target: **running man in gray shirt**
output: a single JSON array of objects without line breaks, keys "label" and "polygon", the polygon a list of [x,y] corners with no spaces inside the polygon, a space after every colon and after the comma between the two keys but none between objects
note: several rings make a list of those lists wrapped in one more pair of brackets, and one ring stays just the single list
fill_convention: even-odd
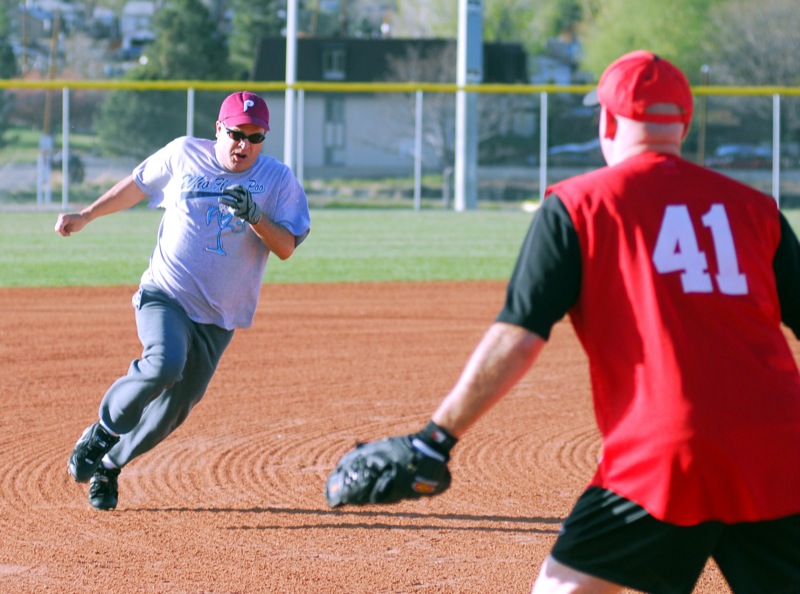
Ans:
[{"label": "running man in gray shirt", "polygon": [[128,209],[148,197],[150,206],[164,208],[155,248],[132,301],[143,355],[131,363],[128,373],[113,383],[100,403],[99,420],[88,427],[77,442],[68,462],[68,471],[76,482],[89,482],[89,503],[98,510],[114,510],[118,501],[118,475],[128,462],[159,444],[180,425],[203,396],[235,329],[251,327],[270,252],[285,261],[310,232],[310,220],[306,195],[289,167],[260,152],[269,126],[269,110],[263,98],[251,92],[238,92],[227,97],[221,105],[214,141],[190,137],[177,138],[142,162],[133,172],[81,212],[60,214],[54,230],[66,237],[79,230],[96,218]]}]

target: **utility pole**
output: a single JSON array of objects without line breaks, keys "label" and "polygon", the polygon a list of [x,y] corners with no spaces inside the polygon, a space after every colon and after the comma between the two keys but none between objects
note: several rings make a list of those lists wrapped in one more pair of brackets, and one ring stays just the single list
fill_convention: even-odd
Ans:
[{"label": "utility pole", "polygon": [[297,0],[287,0],[287,19],[286,40],[287,48],[286,55],[285,80],[287,87],[285,93],[285,121],[284,148],[284,163],[293,170],[295,169],[296,92],[293,87],[296,83],[297,22]]},{"label": "utility pole", "polygon": [[461,87],[482,82],[483,53],[482,8],[482,0],[459,0],[457,55],[457,84],[460,88],[456,92],[456,132],[455,155],[455,210],[460,211],[477,208],[477,180],[478,148],[477,115],[477,94],[465,92]]},{"label": "utility pole", "polygon": [[[46,89],[43,125],[43,132],[40,138],[37,166],[38,172],[37,195],[37,203],[51,203],[51,173],[52,155],[54,144],[53,136],[51,130],[53,93],[52,89]],[[49,67],[48,68],[48,78],[51,80],[55,78],[56,64],[58,57],[58,41],[60,22],[60,12],[56,11],[53,19]],[[62,167],[66,166],[62,162]]]}]

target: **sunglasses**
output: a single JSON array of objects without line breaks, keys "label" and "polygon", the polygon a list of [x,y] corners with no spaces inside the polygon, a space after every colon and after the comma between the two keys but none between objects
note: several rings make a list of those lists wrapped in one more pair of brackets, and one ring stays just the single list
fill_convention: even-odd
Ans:
[{"label": "sunglasses", "polygon": [[260,144],[264,142],[265,138],[265,133],[256,133],[247,135],[241,131],[237,130],[232,130],[228,128],[223,124],[224,129],[229,137],[236,142],[240,142],[246,139],[252,144]]}]

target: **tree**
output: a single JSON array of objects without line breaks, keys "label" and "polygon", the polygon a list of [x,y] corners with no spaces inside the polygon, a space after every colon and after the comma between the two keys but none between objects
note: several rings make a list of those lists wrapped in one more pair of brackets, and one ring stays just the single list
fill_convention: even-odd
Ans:
[{"label": "tree", "polygon": [[[400,57],[390,57],[388,61],[387,80],[394,81],[404,81],[450,83],[455,82],[456,66],[456,45],[451,43],[426,52],[413,45],[408,48],[405,55]],[[427,93],[424,97],[422,132],[424,145],[429,148],[443,169],[454,164],[455,140],[453,133],[455,122],[455,102],[451,93]],[[376,141],[381,146],[384,142],[384,138],[392,138],[401,141],[408,136],[409,130],[408,123],[414,121],[415,98],[410,94],[403,97],[399,103],[393,102],[387,105],[387,127]]]},{"label": "tree", "polygon": [[[546,53],[552,38],[562,38],[572,42],[585,14],[592,15],[595,8],[594,4],[601,0],[483,0],[483,41],[488,42],[508,42],[521,43],[529,56]],[[397,0],[397,10],[390,20],[390,29],[393,37],[427,38],[434,37],[455,39],[457,35],[458,13],[458,3],[452,0]],[[535,61],[529,61],[531,67]]]},{"label": "tree", "polygon": [[147,53],[148,60],[145,68],[161,79],[184,79],[217,80],[230,78],[227,43],[206,6],[201,0],[168,0],[161,9],[156,12],[154,22],[156,37],[155,42]]},{"label": "tree", "polygon": [[281,36],[286,25],[286,0],[230,0],[230,7],[232,11],[232,31],[229,39],[230,53],[230,60],[233,73],[232,79],[248,79],[252,71],[259,40],[263,37],[277,37]]},{"label": "tree", "polygon": [[702,49],[707,33],[706,26],[710,9],[726,0],[672,0],[668,3],[661,0],[597,0],[584,9],[584,19],[579,31],[584,47],[583,67],[598,76],[607,65],[624,53],[638,49],[646,49],[662,55],[683,69],[691,82],[699,82],[700,68],[704,61]]},{"label": "tree", "polygon": [[[154,23],[156,40],[148,50],[143,64],[128,73],[127,78],[134,80],[226,80],[230,78],[225,41],[202,0],[168,0],[156,16]],[[183,93],[174,91],[118,91],[110,93],[100,110],[95,125],[103,149],[108,152],[130,154],[143,158],[185,131],[186,107]],[[204,93],[197,96],[195,114],[196,121],[206,127],[215,120],[221,98],[215,93]]]},{"label": "tree", "polygon": [[[521,144],[528,145],[530,140],[519,135],[518,126],[520,115],[530,108],[531,96],[508,94],[488,95],[482,94],[478,96],[478,112],[479,160],[483,163],[507,163],[524,158],[529,147],[520,148]],[[451,93],[426,92],[423,99],[422,137],[427,166],[438,165],[444,173],[455,164],[455,96]],[[451,42],[438,45],[409,45],[404,55],[388,58],[387,80],[438,83],[455,83],[457,43]],[[414,121],[416,99],[412,93],[398,96],[389,96],[383,103],[386,114],[381,132],[370,131],[369,141],[380,147],[407,145],[413,137],[413,129],[409,124]]]},{"label": "tree", "polygon": [[[230,39],[230,59],[234,74],[233,78],[249,79],[253,70],[255,57],[260,39],[285,36],[286,18],[286,0],[229,0],[233,15]],[[334,10],[323,5],[319,0],[298,0],[297,28],[300,36],[337,38],[342,37],[377,37],[381,35],[381,29],[387,10],[384,5],[378,5],[371,0],[341,0]]]},{"label": "tree", "polygon": [[797,67],[797,57],[800,53],[800,14],[796,0],[761,0],[757,3],[740,0],[732,0],[716,7],[710,14],[710,32],[704,45],[706,61],[713,66],[716,80],[730,84],[769,85],[783,85],[792,86],[800,83],[800,71]]},{"label": "tree", "polygon": [[397,37],[420,38],[431,38],[436,37],[455,38],[457,34],[458,2],[452,0],[398,0],[396,10],[391,21],[392,36]]},{"label": "tree", "polygon": [[[797,67],[797,57],[800,53],[800,15],[796,0],[762,0],[756,4],[741,0],[732,0],[713,9],[710,14],[708,38],[704,45],[705,55],[714,84],[749,85],[772,85],[795,86],[800,84],[800,71]],[[769,122],[772,116],[772,102],[763,97],[714,99],[715,105],[722,105],[739,117],[740,126],[753,124],[758,121]],[[787,137],[800,140],[800,103],[794,100],[782,102],[782,128]]]},{"label": "tree", "polygon": [[[0,7],[0,79],[6,79],[15,78],[18,74],[18,69],[15,55],[12,47],[8,39],[8,35],[10,27],[6,11],[5,4]],[[8,142],[5,138],[6,133],[10,127],[8,115],[13,106],[13,100],[4,90],[0,90],[0,147],[6,146]]]},{"label": "tree", "polygon": [[533,2],[529,0],[485,0],[483,20],[484,28],[484,40],[489,41],[511,41],[523,43],[529,54],[541,53],[545,49],[548,39],[564,35],[572,36],[582,19],[583,9],[581,0],[537,0]]}]

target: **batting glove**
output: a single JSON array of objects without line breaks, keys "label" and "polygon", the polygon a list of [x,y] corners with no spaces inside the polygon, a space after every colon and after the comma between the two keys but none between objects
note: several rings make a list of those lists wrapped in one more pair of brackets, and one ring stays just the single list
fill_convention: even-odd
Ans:
[{"label": "batting glove", "polygon": [[228,207],[229,211],[235,216],[253,225],[257,224],[261,217],[261,212],[254,200],[250,191],[242,186],[237,184],[229,186],[223,190],[223,195],[218,198],[220,204]]}]

